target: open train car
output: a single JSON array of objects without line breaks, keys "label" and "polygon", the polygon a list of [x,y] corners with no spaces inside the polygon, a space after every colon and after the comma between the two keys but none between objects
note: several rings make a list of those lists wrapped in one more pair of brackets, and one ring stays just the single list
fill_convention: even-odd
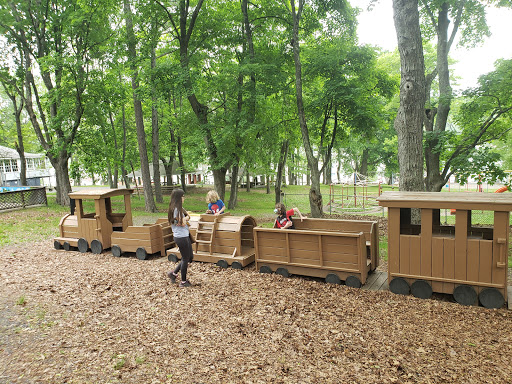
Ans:
[{"label": "open train car", "polygon": [[[159,252],[164,257],[166,249],[174,245],[171,229],[167,219],[158,219],[155,224],[146,224],[142,226],[134,226],[131,211],[131,196],[134,189],[95,189],[77,191],[69,194],[72,204],[72,211],[61,219],[59,226],[60,236],[54,239],[54,248],[69,250],[73,247],[77,247],[80,252],[85,253],[90,249],[93,253],[98,254],[111,247],[114,256],[120,256],[125,252],[135,252],[138,259],[146,259],[148,255]],[[123,196],[124,207],[123,212],[113,212],[111,198]],[[88,205],[83,203],[88,200],[92,200],[95,204],[93,209]]]},{"label": "open train car", "polygon": [[[509,213],[512,209],[512,194],[493,194],[470,192],[455,193],[411,192],[385,192],[377,199],[380,205],[388,208],[388,278],[390,290],[395,293],[406,294],[410,292],[417,297],[428,298],[434,292],[451,294],[458,303],[466,305],[475,305],[478,299],[485,308],[500,308],[507,299],[507,260],[509,244]],[[472,211],[486,211],[493,219],[493,225],[485,226],[472,225]],[[455,225],[442,225],[440,218],[440,209],[449,211],[455,208]],[[419,210],[416,220],[412,209]]]},{"label": "open train car", "polygon": [[[254,262],[255,255],[253,229],[256,225],[255,219],[251,216],[232,216],[228,214],[217,215],[207,214],[191,215],[190,226],[190,233],[194,236],[196,241],[193,245],[194,259],[196,261],[215,263],[224,268],[230,266],[236,269],[240,269]],[[178,246],[174,248],[167,250],[169,260],[174,262],[181,258]]]},{"label": "open train car", "polygon": [[354,287],[359,287],[366,282],[367,276],[378,266],[379,254],[378,246],[379,242],[378,223],[373,221],[360,221],[305,218],[302,222],[294,219],[294,229],[254,228],[254,236],[256,252],[256,268],[263,273],[275,272],[284,276],[292,274],[324,278],[329,283],[340,283],[344,280],[346,285]]}]

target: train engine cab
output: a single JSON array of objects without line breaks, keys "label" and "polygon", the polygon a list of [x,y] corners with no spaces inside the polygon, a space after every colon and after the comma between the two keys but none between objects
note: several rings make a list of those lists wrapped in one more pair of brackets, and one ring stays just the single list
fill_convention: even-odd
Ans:
[{"label": "train engine cab", "polygon": [[[133,225],[131,210],[131,195],[134,189],[93,189],[69,193],[71,201],[71,213],[63,217],[59,224],[60,236],[54,239],[54,247],[57,249],[63,249],[68,250],[72,247],[78,247],[80,252],[86,252],[90,248],[92,252],[98,254],[111,247],[111,236],[114,231],[125,231],[128,227]],[[120,212],[113,212],[112,198],[119,198],[123,206]],[[116,206],[120,204],[116,201]]]}]

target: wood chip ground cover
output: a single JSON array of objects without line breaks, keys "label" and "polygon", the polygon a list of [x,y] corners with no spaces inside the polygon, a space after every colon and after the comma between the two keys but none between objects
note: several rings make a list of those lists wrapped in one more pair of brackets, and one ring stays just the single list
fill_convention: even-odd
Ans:
[{"label": "wood chip ground cover", "polygon": [[193,263],[188,274],[195,287],[181,290],[165,276],[172,264],[160,257],[144,261],[131,257],[115,258],[109,253],[100,254],[55,251],[47,241],[0,248],[0,383],[512,383],[512,312],[505,309],[491,310],[480,307],[465,307],[447,301],[423,300],[395,295],[389,292],[373,292],[332,285],[310,279],[259,274],[253,266],[241,271],[220,268],[211,264]]}]

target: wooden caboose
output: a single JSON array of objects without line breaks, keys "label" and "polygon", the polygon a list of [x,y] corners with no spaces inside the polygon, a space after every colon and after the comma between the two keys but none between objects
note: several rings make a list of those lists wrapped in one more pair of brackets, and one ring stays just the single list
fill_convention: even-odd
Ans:
[{"label": "wooden caboose", "polygon": [[[232,216],[228,214],[215,215],[209,214],[203,214],[199,215],[191,215],[190,225],[189,230],[197,242],[193,244],[194,260],[197,261],[214,263],[226,269],[229,265],[236,269],[240,269],[253,262],[255,255],[253,229],[256,225],[256,220],[251,216]],[[168,257],[170,261],[176,261],[181,258],[180,249],[177,247],[167,250]]]},{"label": "wooden caboose", "polygon": [[[442,192],[385,192],[377,199],[380,205],[388,208],[388,278],[390,290],[395,293],[408,294],[410,290],[415,296],[426,298],[431,296],[432,292],[453,294],[455,300],[461,304],[472,305],[477,303],[477,297],[482,305],[489,308],[500,308],[507,299],[507,264],[509,241],[509,213],[512,209],[512,195],[469,192],[450,193]],[[472,225],[472,211],[486,211],[493,219],[493,224],[488,226]],[[441,220],[441,210],[449,211],[455,209],[455,225],[442,225]]]},{"label": "wooden caboose", "polygon": [[263,273],[275,272],[286,277],[292,274],[324,278],[327,282],[340,284],[344,280],[346,285],[353,287],[359,287],[366,282],[368,274],[378,266],[379,254],[378,247],[379,241],[377,221],[361,221],[306,218],[302,221],[294,219],[294,229],[262,228],[255,228],[256,264],[257,269]]}]

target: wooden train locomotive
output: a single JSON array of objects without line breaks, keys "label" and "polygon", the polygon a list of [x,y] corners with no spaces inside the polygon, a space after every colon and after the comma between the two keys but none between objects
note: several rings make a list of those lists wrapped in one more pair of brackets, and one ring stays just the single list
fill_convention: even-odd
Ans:
[{"label": "wooden train locomotive", "polygon": [[366,282],[367,276],[378,266],[379,258],[379,239],[377,222],[369,221],[335,220],[306,218],[302,221],[294,220],[295,229],[259,228],[254,228],[256,249],[256,267],[261,273],[268,273],[275,272],[287,277],[290,273],[323,278],[330,283],[340,283],[344,279],[346,286],[359,287]]},{"label": "wooden train locomotive", "polygon": [[[477,304],[477,298],[485,308],[500,308],[507,299],[507,260],[509,244],[509,213],[512,209],[512,197],[508,194],[498,194],[476,193],[386,192],[377,199],[380,205],[388,208],[388,278],[390,290],[395,293],[406,294],[410,292],[417,297],[428,298],[435,292],[452,294],[456,302],[466,305]],[[487,211],[493,218],[494,225],[486,227],[476,226],[471,223],[473,210]],[[441,225],[440,211],[445,209],[449,211],[455,208],[455,225]],[[419,209],[418,220],[414,220],[411,209]]]},{"label": "wooden train locomotive", "polygon": [[[159,253],[163,256],[166,250],[174,245],[171,228],[167,219],[158,219],[155,224],[145,224],[141,226],[134,226],[131,211],[131,196],[134,189],[93,189],[69,193],[71,200],[75,205],[71,213],[64,216],[59,223],[60,236],[54,239],[54,248],[69,250],[73,247],[77,247],[80,252],[85,253],[90,249],[93,253],[98,254],[104,250],[110,248],[114,256],[118,257],[127,252],[135,252],[138,259],[145,260],[149,254]],[[113,212],[112,205],[112,198],[123,197],[124,206],[123,212]],[[84,202],[91,199],[94,203],[94,211],[87,212]]]},{"label": "wooden train locomotive", "polygon": [[[224,268],[230,266],[236,269],[240,269],[254,262],[255,255],[253,230],[256,226],[256,220],[251,216],[232,216],[228,214],[217,215],[207,214],[191,215],[190,226],[190,233],[194,236],[196,241],[193,245],[194,256],[194,260],[198,261],[215,263]],[[180,250],[177,247],[167,250],[169,260],[174,262],[181,258]]]}]

